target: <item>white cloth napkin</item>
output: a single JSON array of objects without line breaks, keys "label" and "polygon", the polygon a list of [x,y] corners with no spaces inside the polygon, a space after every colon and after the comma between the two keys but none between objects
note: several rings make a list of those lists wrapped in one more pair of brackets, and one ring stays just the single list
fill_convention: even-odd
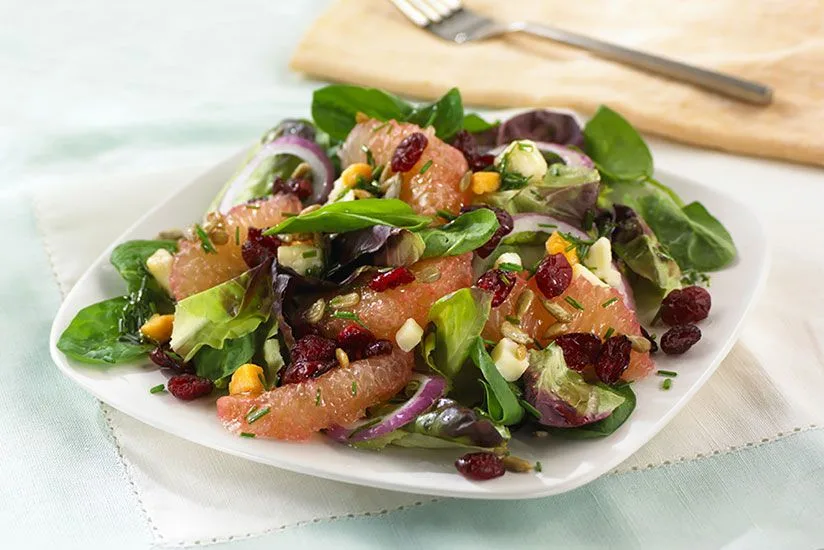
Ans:
[{"label": "white cloth napkin", "polygon": [[[750,318],[738,344],[704,388],[660,434],[619,467],[617,471],[648,468],[758,444],[824,424],[824,405],[819,395],[824,383],[824,293],[820,282],[824,277],[824,263],[816,237],[824,232],[824,219],[819,212],[824,201],[824,175],[820,170],[734,157],[651,141],[658,167],[733,193],[764,216],[773,240],[773,264],[766,290]],[[107,407],[106,414],[157,543],[170,546],[240,539],[319,519],[380,512],[428,502],[429,497],[376,490],[308,477],[247,461],[204,448],[156,430]],[[103,181],[86,181],[47,186],[35,192],[38,220],[59,286],[65,295],[92,260],[150,207],[207,167],[192,167],[171,172]]]}]

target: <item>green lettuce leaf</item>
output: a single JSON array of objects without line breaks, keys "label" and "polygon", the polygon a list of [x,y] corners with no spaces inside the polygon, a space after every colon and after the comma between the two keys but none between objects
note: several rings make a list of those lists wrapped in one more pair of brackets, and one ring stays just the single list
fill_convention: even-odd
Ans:
[{"label": "green lettuce leaf", "polygon": [[269,235],[288,233],[343,233],[380,225],[403,228],[412,230],[421,229],[431,222],[430,218],[416,214],[408,204],[398,199],[381,199],[376,198],[327,204],[316,210],[296,216],[289,217],[263,233]]},{"label": "green lettuce leaf", "polygon": [[625,383],[624,385],[610,387],[610,390],[622,396],[625,400],[618,407],[614,409],[610,415],[603,419],[593,423],[573,428],[560,428],[548,427],[546,428],[552,435],[566,439],[590,439],[604,437],[609,435],[616,431],[620,426],[624,424],[636,407],[636,397],[630,385]]},{"label": "green lettuce leaf", "polygon": [[584,127],[585,152],[597,165],[599,170],[614,179],[634,181],[652,177],[653,173],[653,159],[648,147],[640,135],[631,124],[616,112],[602,105]]},{"label": "green lettuce leaf", "polygon": [[[449,380],[453,379],[462,368],[469,355],[471,348],[481,333],[489,315],[491,304],[491,294],[475,287],[461,289],[443,297],[433,304],[429,313],[429,320],[435,324],[435,338],[424,342],[424,356],[432,368]],[[430,346],[434,342],[434,349]]]},{"label": "green lettuce leaf", "polygon": [[120,323],[124,310],[129,304],[128,297],[117,297],[88,306],[81,309],[58,339],[57,348],[69,357],[86,363],[101,364],[112,364],[131,361],[143,356],[152,349],[152,345],[141,343],[137,340],[126,340],[122,338]]},{"label": "green lettuce leaf", "polygon": [[486,208],[482,208],[462,214],[452,221],[442,226],[423,229],[418,233],[425,243],[424,258],[458,255],[473,251],[482,246],[488,241],[499,227],[499,223],[494,212]]},{"label": "green lettuce leaf", "polygon": [[242,337],[253,332],[263,323],[269,319],[273,298],[273,292],[269,270],[271,262],[267,262],[227,282],[181,300],[176,307],[171,347],[187,361],[191,360],[204,345],[218,350],[222,349],[226,341]]},{"label": "green lettuce leaf", "polygon": [[255,333],[249,333],[238,338],[225,340],[222,348],[218,349],[208,346],[201,347],[193,357],[196,373],[200,376],[215,381],[231,376],[239,366],[250,362],[256,351],[256,340]]},{"label": "green lettuce leaf", "polygon": [[477,336],[470,349],[470,355],[472,360],[481,372],[484,378],[481,382],[486,392],[486,405],[488,414],[493,421],[505,425],[513,425],[521,421],[525,412],[519,401],[518,396],[502,376],[495,365],[491,357],[485,348],[482,338]]}]

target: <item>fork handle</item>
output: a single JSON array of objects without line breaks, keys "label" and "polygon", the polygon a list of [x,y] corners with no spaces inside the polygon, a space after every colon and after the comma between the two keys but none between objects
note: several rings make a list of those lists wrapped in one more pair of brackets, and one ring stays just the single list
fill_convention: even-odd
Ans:
[{"label": "fork handle", "polygon": [[772,88],[759,83],[741,79],[725,74],[700,68],[667,58],[646,53],[542,24],[527,23],[513,25],[512,29],[580,48],[598,54],[602,57],[621,62],[638,68],[686,82],[747,102],[760,105],[769,105],[772,101]]}]

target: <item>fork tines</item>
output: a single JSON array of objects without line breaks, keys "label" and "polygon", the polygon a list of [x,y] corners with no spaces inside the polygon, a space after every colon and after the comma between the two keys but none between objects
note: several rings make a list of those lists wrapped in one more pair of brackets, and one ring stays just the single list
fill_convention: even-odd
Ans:
[{"label": "fork tines", "polygon": [[438,23],[452,15],[456,12],[461,9],[461,0],[390,0],[405,16],[418,26],[423,27],[433,23]]}]

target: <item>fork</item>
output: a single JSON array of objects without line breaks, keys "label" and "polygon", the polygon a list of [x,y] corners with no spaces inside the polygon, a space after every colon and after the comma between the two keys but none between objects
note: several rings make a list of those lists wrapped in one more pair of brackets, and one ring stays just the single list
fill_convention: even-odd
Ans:
[{"label": "fork", "polygon": [[477,14],[462,6],[461,0],[389,0],[414,24],[446,40],[461,44],[516,32],[521,32],[549,39],[586,50],[607,59],[620,62],[650,72],[693,84],[712,91],[753,104],[766,105],[772,103],[772,89],[762,84],[694,66],[671,59],[643,52],[550,26],[523,21],[511,22],[502,22]]}]

